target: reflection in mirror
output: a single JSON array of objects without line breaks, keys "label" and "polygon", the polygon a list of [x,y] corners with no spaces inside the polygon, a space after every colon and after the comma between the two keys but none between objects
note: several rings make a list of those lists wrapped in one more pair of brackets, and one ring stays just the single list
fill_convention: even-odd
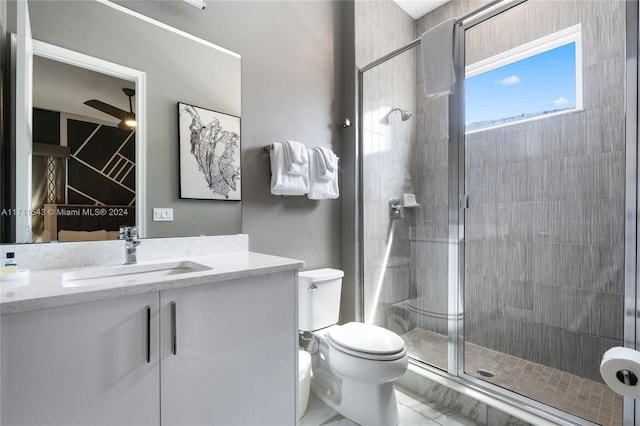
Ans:
[{"label": "reflection in mirror", "polygon": [[32,241],[36,242],[117,239],[119,226],[136,225],[135,214],[136,189],[135,184],[135,122],[127,124],[126,119],[134,119],[133,105],[128,102],[135,93],[135,83],[72,65],[35,55],[33,63],[33,138],[32,161]]},{"label": "reflection in mirror", "polygon": [[[11,118],[15,134],[11,136],[12,161],[7,163],[16,169],[2,189],[13,192],[4,208],[29,210],[53,199],[55,203],[80,204],[95,203],[113,206],[131,206],[143,237],[161,237],[238,234],[242,231],[241,201],[181,200],[179,195],[178,122],[177,106],[180,101],[241,118],[241,60],[238,54],[134,12],[122,6],[104,0],[75,2],[62,0],[36,1],[9,1],[7,7],[17,9],[15,25],[7,29],[17,34],[16,51],[21,54],[14,63],[10,104],[16,114]],[[112,151],[95,154],[103,162],[89,170],[99,174],[116,174],[114,185],[122,189],[118,183],[135,190],[135,198],[103,200],[101,192],[105,184],[98,184],[94,189],[80,188],[70,182],[74,176],[71,161],[88,161],[81,155],[74,155],[67,136],[76,121],[118,134],[123,147],[122,156],[135,163],[127,175],[124,164],[114,165]],[[43,65],[44,59],[90,71],[109,78],[102,93],[75,94],[103,84],[74,77],[80,86],[58,91],[74,97],[60,96],[61,106],[40,103],[38,90],[31,96],[30,60],[34,62],[34,73]],[[61,224],[51,225],[52,232],[45,232],[45,218],[11,217],[12,222],[7,226],[6,216],[2,216],[2,242],[55,241]],[[59,130],[44,130],[48,134],[60,135],[60,141],[42,140],[45,146],[33,145],[31,119],[33,115],[36,127],[41,120],[59,122]],[[124,119],[104,112],[135,115],[137,127],[129,136],[117,127]],[[174,209],[173,221],[152,221],[152,211],[154,207]],[[135,89],[129,106],[129,97],[122,89]],[[131,153],[131,140],[135,140],[135,153]],[[135,183],[125,183],[135,173]],[[63,216],[73,220],[73,212]],[[149,145],[149,155],[142,152]],[[103,163],[107,157],[113,164]],[[53,190],[48,193],[50,179]],[[79,154],[88,154],[82,147]],[[87,184],[90,178],[80,180]]]},{"label": "reflection in mirror", "polygon": [[17,114],[16,125],[28,128],[27,135],[16,141],[16,145],[28,145],[28,149],[16,151],[16,164],[26,164],[24,170],[17,166],[16,175],[27,173],[31,178],[24,181],[16,180],[16,198],[28,200],[27,209],[16,209],[16,242],[78,241],[116,239],[120,226],[137,225],[144,233],[144,220],[140,212],[143,203],[137,201],[136,190],[144,190],[145,128],[145,73],[133,69],[36,40],[32,40],[32,63],[31,78],[24,78],[25,89],[22,94],[16,92],[16,97],[25,96],[25,105],[32,105],[28,119]]}]

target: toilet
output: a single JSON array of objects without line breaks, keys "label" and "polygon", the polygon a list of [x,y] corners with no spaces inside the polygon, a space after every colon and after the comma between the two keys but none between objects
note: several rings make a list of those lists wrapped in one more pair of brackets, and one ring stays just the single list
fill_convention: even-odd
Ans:
[{"label": "toilet", "polygon": [[366,426],[389,426],[398,424],[398,412],[393,383],[406,371],[408,364],[407,350],[402,338],[389,330],[374,325],[352,322],[338,326],[340,300],[343,271],[326,268],[300,272],[298,281],[299,319],[300,332],[310,332],[316,344],[310,349],[312,365],[311,392],[328,406],[353,421]]}]

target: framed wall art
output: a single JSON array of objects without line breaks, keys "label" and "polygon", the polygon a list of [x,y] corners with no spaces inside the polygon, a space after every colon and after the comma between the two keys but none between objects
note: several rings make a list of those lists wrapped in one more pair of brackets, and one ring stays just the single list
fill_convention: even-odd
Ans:
[{"label": "framed wall art", "polygon": [[180,198],[188,199],[223,200],[241,201],[240,123],[240,117],[230,115],[178,102],[180,161]]}]

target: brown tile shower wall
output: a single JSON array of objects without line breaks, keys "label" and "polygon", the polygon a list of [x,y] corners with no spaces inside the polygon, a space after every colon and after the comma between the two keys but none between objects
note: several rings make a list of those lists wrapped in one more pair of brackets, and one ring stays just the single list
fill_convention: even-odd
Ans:
[{"label": "brown tile shower wall", "polygon": [[624,79],[625,1],[540,1],[532,0],[468,31],[466,51],[468,64],[578,23],[582,23],[584,111],[466,135],[465,183],[472,207],[466,211],[465,334],[467,341],[594,380],[600,380],[598,369],[600,357],[609,347],[621,344],[623,339],[624,193],[625,178],[624,133]]}]

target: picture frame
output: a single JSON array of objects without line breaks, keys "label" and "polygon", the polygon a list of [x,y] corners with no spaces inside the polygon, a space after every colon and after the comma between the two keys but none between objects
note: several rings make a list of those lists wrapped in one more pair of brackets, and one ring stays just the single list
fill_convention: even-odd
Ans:
[{"label": "picture frame", "polygon": [[180,199],[216,200],[241,201],[241,165],[240,154],[241,150],[240,125],[240,117],[184,103],[178,101],[180,177]]}]

